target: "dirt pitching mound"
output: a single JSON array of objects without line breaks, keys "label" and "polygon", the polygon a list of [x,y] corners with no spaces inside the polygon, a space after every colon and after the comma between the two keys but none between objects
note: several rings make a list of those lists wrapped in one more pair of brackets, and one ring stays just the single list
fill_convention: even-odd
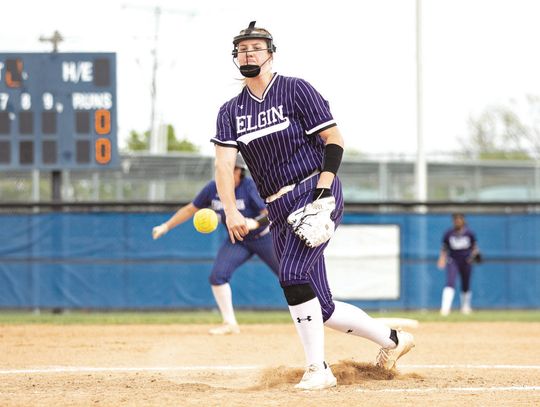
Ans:
[{"label": "dirt pitching mound", "polygon": [[[338,385],[345,385],[360,384],[366,381],[370,381],[391,380],[401,378],[402,375],[396,370],[388,370],[381,368],[369,363],[361,363],[349,360],[344,360],[330,366],[337,380]],[[249,388],[249,390],[259,390],[275,388],[285,385],[296,384],[301,380],[304,370],[297,368],[290,368],[283,366],[266,369],[262,372],[257,384]],[[419,376],[413,373],[412,376]],[[411,376],[411,374],[405,376]]]},{"label": "dirt pitching mound", "polygon": [[369,363],[361,363],[349,360],[344,360],[330,366],[337,380],[337,384],[344,385],[358,384],[369,380],[391,380],[400,375],[396,370],[387,370]]},{"label": "dirt pitching mound", "polygon": [[251,390],[261,390],[279,387],[285,385],[296,384],[301,380],[304,370],[297,368],[289,368],[284,366],[280,366],[276,368],[270,368],[263,370],[257,384],[249,388]]},{"label": "dirt pitching mound", "polygon": [[369,363],[362,363],[349,360],[344,360],[332,365],[330,365],[339,385],[358,384],[367,381],[396,380],[416,379],[420,380],[425,378],[423,375],[414,372],[403,374],[397,369],[388,370]]},{"label": "dirt pitching mound", "polygon": [[216,388],[214,387],[206,384],[198,383],[181,383],[177,385],[176,384],[176,389],[180,391],[206,392],[212,391]]}]

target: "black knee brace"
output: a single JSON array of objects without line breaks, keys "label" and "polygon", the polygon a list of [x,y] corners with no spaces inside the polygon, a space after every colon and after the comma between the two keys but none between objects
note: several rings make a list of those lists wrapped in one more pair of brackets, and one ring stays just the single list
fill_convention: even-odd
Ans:
[{"label": "black knee brace", "polygon": [[316,297],[316,295],[313,289],[309,283],[305,284],[292,285],[283,287],[284,294],[288,305],[292,306],[304,303]]}]

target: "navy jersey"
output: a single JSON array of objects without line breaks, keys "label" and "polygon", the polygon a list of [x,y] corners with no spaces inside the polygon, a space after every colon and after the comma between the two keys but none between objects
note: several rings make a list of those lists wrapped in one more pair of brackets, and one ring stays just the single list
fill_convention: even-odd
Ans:
[{"label": "navy jersey", "polygon": [[[250,178],[244,178],[235,189],[236,204],[237,208],[245,218],[254,218],[259,215],[262,210],[266,208],[264,201],[260,197],[256,189],[254,181]],[[199,193],[194,199],[192,203],[198,208],[204,208],[209,207],[218,213],[221,222],[225,224],[226,221],[222,203],[219,198],[215,181],[210,181]],[[248,239],[256,236],[264,230],[265,226],[261,227],[252,231],[244,237]]]},{"label": "navy jersey", "polygon": [[476,237],[472,231],[465,226],[463,229],[459,231],[453,228],[448,230],[443,236],[443,241],[442,241],[444,249],[447,250],[449,256],[456,259],[463,259],[469,257],[471,254],[476,241]]},{"label": "navy jersey", "polygon": [[318,136],[319,132],[336,125],[327,102],[306,80],[274,74],[262,97],[258,98],[245,86],[239,94],[224,104],[218,114],[216,135],[211,141],[217,145],[237,148],[241,153],[257,186],[260,195],[265,198],[279,191],[283,186],[296,183],[311,175],[314,171],[322,169],[324,152],[324,141]]}]

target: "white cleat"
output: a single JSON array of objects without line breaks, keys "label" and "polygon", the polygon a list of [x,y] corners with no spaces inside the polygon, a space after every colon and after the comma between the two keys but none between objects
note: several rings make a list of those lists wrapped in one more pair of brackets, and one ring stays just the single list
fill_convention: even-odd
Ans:
[{"label": "white cleat", "polygon": [[470,306],[463,306],[461,309],[461,313],[464,315],[470,315],[472,312],[472,310]]},{"label": "white cleat", "polygon": [[320,367],[314,364],[308,366],[300,382],[293,387],[304,390],[318,390],[333,387],[337,385],[336,379],[331,370],[328,366],[326,368]]},{"label": "white cleat", "polygon": [[240,329],[238,325],[236,324],[224,324],[220,326],[209,330],[209,334],[214,335],[223,335],[238,334],[240,333]]},{"label": "white cleat", "polygon": [[398,345],[394,348],[381,348],[378,355],[376,359],[376,365],[389,370],[395,367],[397,360],[411,350],[415,346],[414,339],[413,335],[402,331],[398,331],[397,334],[398,341]]}]

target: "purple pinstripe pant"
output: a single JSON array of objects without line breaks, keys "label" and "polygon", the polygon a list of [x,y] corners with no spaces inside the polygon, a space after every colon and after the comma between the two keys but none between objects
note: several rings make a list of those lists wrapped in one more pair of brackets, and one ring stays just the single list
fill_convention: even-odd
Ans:
[{"label": "purple pinstripe pant", "polygon": [[472,266],[467,260],[467,258],[455,258],[449,257],[446,268],[447,272],[447,279],[446,286],[455,288],[457,275],[459,274],[461,278],[461,291],[466,292],[470,291],[470,285],[472,270]]},{"label": "purple pinstripe pant", "polygon": [[271,238],[271,234],[267,234],[259,238],[248,239],[231,243],[228,236],[219,249],[209,280],[211,285],[221,285],[229,282],[234,272],[254,255],[258,255],[263,262],[269,267],[274,274],[278,275],[279,271],[279,265],[273,249],[273,242]]},{"label": "purple pinstripe pant", "polygon": [[[324,256],[324,251],[329,242],[315,248],[310,248],[299,238],[295,235],[291,227],[287,222],[288,215],[298,209],[312,202],[313,191],[316,187],[319,178],[318,174],[299,184],[292,190],[275,201],[268,204],[269,216],[274,246],[280,265],[279,279],[282,287],[298,284],[310,283],[321,304],[324,322],[331,316],[335,308],[327,278]],[[337,227],[343,218],[343,201],[342,186],[340,180],[336,176],[331,189],[336,201],[336,208],[332,215],[332,219]]]}]

